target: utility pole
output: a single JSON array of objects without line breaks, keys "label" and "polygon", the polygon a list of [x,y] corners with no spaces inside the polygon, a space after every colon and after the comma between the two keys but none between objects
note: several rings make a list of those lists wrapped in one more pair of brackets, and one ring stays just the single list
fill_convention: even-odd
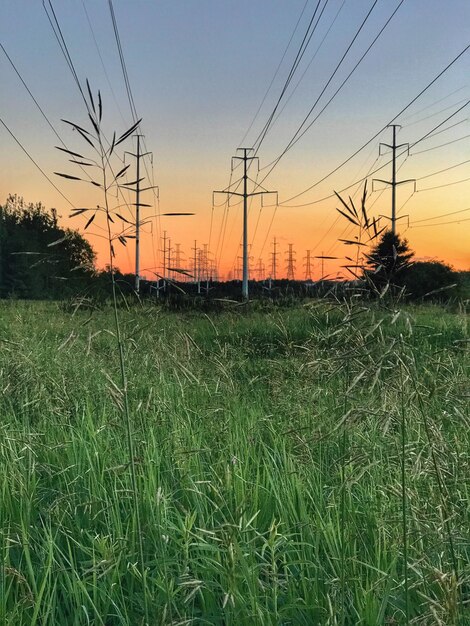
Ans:
[{"label": "utility pole", "polygon": [[287,255],[288,253],[287,268],[287,280],[294,280],[295,278],[295,253],[293,249],[293,244],[291,243],[289,244],[288,245],[288,250]]},{"label": "utility pole", "polygon": [[391,186],[392,192],[391,218],[387,218],[391,220],[391,230],[393,235],[396,235],[396,223],[397,219],[396,212],[396,186],[412,182],[416,185],[416,179],[408,179],[400,181],[395,180],[397,171],[396,164],[396,153],[399,148],[406,148],[407,152],[409,152],[409,143],[397,144],[396,141],[397,128],[401,128],[401,126],[396,124],[389,125],[392,129],[392,144],[380,143],[379,146],[379,155],[381,155],[380,149],[383,146],[392,150],[392,180],[388,181],[380,179],[373,179],[373,183],[378,182]]},{"label": "utility pole", "polygon": [[311,281],[312,279],[311,258],[311,250],[307,250],[306,253],[306,258],[304,266],[305,268],[305,280],[307,281]]},{"label": "utility pole", "polygon": [[[234,159],[243,161],[244,166],[242,179],[243,183],[243,194],[230,190],[230,187],[225,190],[212,192],[219,193],[239,196],[243,198],[243,268],[242,291],[242,296],[244,300],[248,300],[249,296],[248,291],[248,287],[249,269],[248,265],[249,261],[248,256],[248,198],[253,196],[274,193],[263,188],[263,191],[248,193],[248,163],[254,160],[259,160],[254,156],[248,156],[250,152],[254,152],[254,148],[240,148],[237,150],[242,152],[243,156],[237,156],[232,157],[232,163]],[[261,186],[251,179],[250,180],[256,184],[256,188]],[[232,183],[231,187],[239,182]]]}]

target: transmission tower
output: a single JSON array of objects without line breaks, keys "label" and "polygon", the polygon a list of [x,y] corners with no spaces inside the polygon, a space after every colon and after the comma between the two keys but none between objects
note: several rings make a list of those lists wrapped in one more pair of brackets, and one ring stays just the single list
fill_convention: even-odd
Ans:
[{"label": "transmission tower", "polygon": [[243,275],[243,271],[241,261],[243,261],[243,257],[237,256],[236,264],[234,270],[234,276],[236,281],[241,280]]},{"label": "transmission tower", "polygon": [[175,265],[178,269],[180,267],[181,263],[181,244],[179,243],[175,243]]},{"label": "transmission tower", "polygon": [[287,280],[295,280],[295,253],[293,249],[293,243],[289,244],[288,243],[287,260]]},{"label": "transmission tower", "polygon": [[380,179],[373,179],[373,183],[378,182],[391,186],[392,192],[392,196],[391,217],[383,216],[391,220],[391,231],[394,236],[396,233],[396,223],[397,219],[396,212],[396,186],[412,182],[415,184],[415,190],[416,188],[416,179],[408,179],[400,181],[395,180],[397,171],[396,166],[396,153],[398,148],[406,148],[407,153],[409,153],[409,143],[399,144],[396,143],[396,138],[397,128],[401,128],[401,126],[396,124],[389,125],[392,129],[392,144],[379,143],[379,155],[381,155],[380,149],[383,146],[392,150],[392,180],[388,181]]},{"label": "transmission tower", "polygon": [[[179,243],[175,243],[174,260],[175,267],[173,268],[176,270],[182,270],[182,258],[183,254],[181,251],[181,244]],[[183,273],[177,272],[177,279],[179,280],[183,280],[185,279],[185,275]]]},{"label": "transmission tower", "polygon": [[193,269],[192,267],[193,275],[193,282],[197,284],[199,276],[198,273],[198,255],[197,240],[194,240],[194,247],[192,248],[193,254]]},{"label": "transmission tower", "polygon": [[164,282],[166,280],[167,268],[168,265],[167,260],[167,244],[166,246],[167,238],[167,230],[163,231],[163,238],[162,236],[163,244],[163,265],[162,272]]},{"label": "transmission tower", "polygon": [[[243,270],[242,295],[245,300],[248,300],[248,286],[249,270],[248,247],[248,198],[258,195],[261,195],[278,192],[272,192],[262,188],[262,191],[248,193],[248,163],[259,159],[254,156],[248,156],[249,153],[254,152],[254,148],[239,148],[238,150],[242,152],[243,156],[237,156],[232,157],[232,163],[234,159],[243,160],[243,193],[239,193],[235,191],[231,191],[230,187],[225,190],[213,192],[218,193],[239,196],[243,198]],[[262,186],[251,180],[256,185],[255,189]],[[238,182],[231,185],[238,184]]]},{"label": "transmission tower", "polygon": [[276,280],[277,261],[277,257],[279,253],[277,251],[277,244],[276,237],[274,237],[273,242],[273,251],[271,254],[271,274],[270,278],[272,278],[272,280]]},{"label": "transmission tower", "polygon": [[173,279],[173,274],[172,270],[173,266],[173,259],[172,255],[173,249],[171,246],[171,239],[167,237],[167,269],[168,279],[171,280]]},{"label": "transmission tower", "polygon": [[258,264],[256,270],[258,278],[258,281],[262,281],[264,279],[265,275],[265,266],[262,259],[260,257],[258,260]]},{"label": "transmission tower", "polygon": [[311,250],[307,250],[306,253],[305,261],[304,265],[305,269],[305,280],[307,281],[311,281],[312,279],[312,267],[311,254]]},{"label": "transmission tower", "polygon": [[219,277],[218,268],[215,260],[211,261],[210,268],[210,274],[211,280],[215,282],[219,282]]},{"label": "transmission tower", "polygon": [[203,279],[207,281],[209,280],[209,259],[208,244],[203,244],[202,257],[202,265]]}]

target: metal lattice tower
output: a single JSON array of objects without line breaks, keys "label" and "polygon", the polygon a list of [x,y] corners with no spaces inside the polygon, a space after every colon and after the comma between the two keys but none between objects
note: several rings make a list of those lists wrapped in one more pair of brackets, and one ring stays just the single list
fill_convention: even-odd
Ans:
[{"label": "metal lattice tower", "polygon": [[163,261],[162,274],[164,282],[167,277],[167,269],[168,265],[167,256],[167,231],[163,231],[163,238],[162,236],[163,244]]},{"label": "metal lattice tower", "polygon": [[171,239],[167,237],[167,269],[168,279],[171,280],[173,279],[173,275],[171,269],[173,266],[173,260],[172,255],[173,249],[171,246]]},{"label": "metal lattice tower", "polygon": [[193,259],[193,265],[192,269],[193,277],[193,283],[197,283],[199,279],[198,266],[198,255],[197,240],[194,240],[194,247],[192,248],[193,254],[194,252]]},{"label": "metal lattice tower", "polygon": [[271,279],[276,280],[277,261],[277,257],[279,253],[277,251],[277,244],[276,237],[274,237],[273,244],[273,251],[271,254]]},{"label": "metal lattice tower", "polygon": [[306,253],[305,261],[304,265],[305,269],[305,280],[307,281],[311,281],[312,279],[312,267],[311,254],[311,250],[307,250]]},{"label": "metal lattice tower", "polygon": [[293,249],[293,243],[288,244],[287,259],[287,280],[295,280],[295,252]]},{"label": "metal lattice tower", "polygon": [[[175,243],[175,252],[174,257],[175,269],[179,270],[183,270],[183,259],[184,255],[181,250],[181,243]],[[177,272],[177,279],[180,281],[187,281],[187,276],[183,273]]]},{"label": "metal lattice tower", "polygon": [[242,276],[242,267],[241,262],[244,258],[240,256],[237,256],[236,264],[234,270],[234,279],[238,281],[239,280],[241,280]]},{"label": "metal lattice tower", "polygon": [[182,253],[181,252],[181,244],[179,243],[175,243],[175,252],[174,257],[175,267],[179,269],[181,266]]}]

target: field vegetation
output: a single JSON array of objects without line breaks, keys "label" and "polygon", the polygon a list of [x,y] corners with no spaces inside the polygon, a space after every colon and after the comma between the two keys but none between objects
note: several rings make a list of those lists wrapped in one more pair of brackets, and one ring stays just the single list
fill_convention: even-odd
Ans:
[{"label": "field vegetation", "polygon": [[[4,301],[0,304],[1,466],[0,546],[3,565],[0,576],[0,623],[6,626],[219,625],[377,626],[410,624],[452,626],[470,624],[469,453],[468,317],[463,309],[451,311],[437,306],[409,307],[400,311],[371,302],[366,306],[353,300],[349,303],[316,301],[288,308],[234,304],[212,316],[197,311],[171,312],[146,305],[119,308],[134,454],[130,464],[112,308],[74,309],[58,303]],[[136,469],[135,486],[130,465]]]}]

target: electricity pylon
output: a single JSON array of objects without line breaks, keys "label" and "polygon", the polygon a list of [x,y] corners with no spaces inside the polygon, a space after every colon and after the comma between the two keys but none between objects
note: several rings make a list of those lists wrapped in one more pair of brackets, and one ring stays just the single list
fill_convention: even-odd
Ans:
[{"label": "electricity pylon", "polygon": [[396,223],[397,219],[396,212],[396,186],[412,182],[414,183],[416,189],[416,179],[408,179],[400,181],[395,180],[397,171],[396,166],[396,153],[397,149],[404,147],[409,154],[409,144],[407,143],[397,145],[396,140],[396,136],[397,128],[401,128],[401,126],[396,124],[389,125],[392,129],[392,144],[380,143],[379,146],[379,155],[381,155],[380,150],[381,146],[392,149],[392,180],[388,181],[381,179],[373,179],[373,183],[378,182],[391,186],[392,192],[392,196],[391,217],[386,219],[391,219],[391,231],[394,236],[396,233]]},{"label": "electricity pylon", "polygon": [[295,280],[295,253],[293,249],[293,245],[291,242],[289,245],[288,243],[288,247],[287,256],[288,254],[287,263],[287,280]]},{"label": "electricity pylon", "polygon": [[166,244],[167,238],[167,230],[163,231],[163,238],[162,236],[163,242],[163,266],[162,271],[163,277],[164,283],[166,279],[167,263],[167,248]]},{"label": "electricity pylon", "polygon": [[305,269],[305,280],[307,281],[311,281],[312,279],[312,271],[311,254],[311,250],[307,250],[306,253],[305,261],[304,265]]},{"label": "electricity pylon", "polygon": [[248,192],[248,179],[255,184],[255,189],[262,186],[248,177],[248,161],[258,160],[258,157],[252,156],[248,156],[248,153],[254,152],[254,148],[239,148],[238,151],[242,151],[243,156],[236,156],[232,157],[232,172],[233,170],[233,159],[242,160],[244,166],[242,179],[243,183],[243,192],[241,193],[235,191],[231,191],[230,187],[237,185],[234,189],[237,189],[240,181],[231,184],[226,190],[214,191],[213,193],[229,194],[229,198],[233,195],[243,197],[243,268],[242,291],[242,295],[245,300],[249,298],[248,289],[249,268],[248,249],[248,198],[259,195],[277,193],[264,189],[261,191]]},{"label": "electricity pylon", "polygon": [[273,242],[273,251],[271,254],[271,274],[270,278],[272,278],[272,280],[276,280],[277,262],[277,257],[279,253],[277,251],[277,244],[276,237],[274,237]]},{"label": "electricity pylon", "polygon": [[194,246],[192,249],[194,253],[193,258],[193,281],[194,283],[198,283],[199,278],[198,267],[198,255],[197,240],[194,240]]}]

